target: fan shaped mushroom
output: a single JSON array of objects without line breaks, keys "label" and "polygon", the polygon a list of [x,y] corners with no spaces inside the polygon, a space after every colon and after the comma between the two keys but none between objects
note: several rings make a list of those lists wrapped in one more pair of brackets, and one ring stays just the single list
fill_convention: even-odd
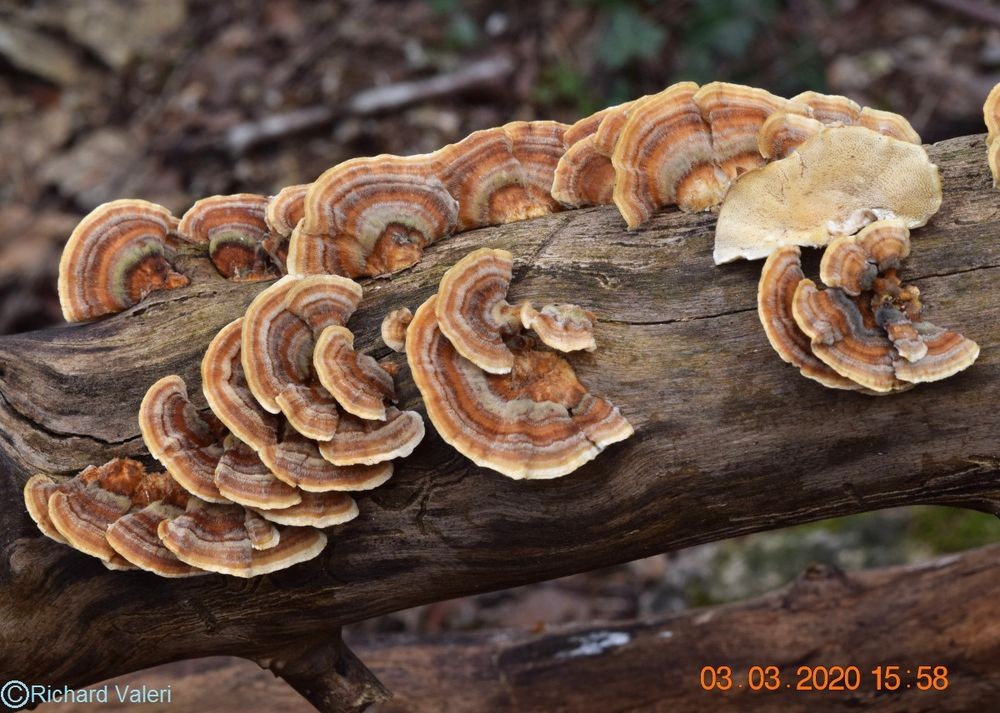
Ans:
[{"label": "fan shaped mushroom", "polygon": [[269,521],[279,525],[324,528],[345,523],[356,518],[359,512],[356,502],[348,493],[331,491],[323,493],[301,492],[301,502],[285,508],[264,510],[254,509],[258,514]]},{"label": "fan shaped mushroom", "polygon": [[919,135],[913,128],[906,118],[896,113],[864,107],[857,121],[858,125],[897,139],[918,145],[922,143]]},{"label": "fan shaped mushroom", "polygon": [[277,478],[262,461],[254,449],[230,435],[224,441],[224,452],[217,465],[214,474],[214,482],[221,495],[231,501],[244,506],[262,510],[288,508],[301,502],[301,494],[298,490]]},{"label": "fan shaped mushroom", "polygon": [[39,473],[32,476],[25,484],[23,492],[27,512],[42,533],[51,539],[62,544],[66,544],[66,540],[53,525],[48,513],[48,501],[52,494],[58,490],[64,490],[75,485],[69,478],[57,478],[43,473]]},{"label": "fan shaped mushroom", "polygon": [[713,82],[703,86],[694,94],[693,99],[710,128],[712,152],[716,163],[731,181],[746,171],[762,166],[766,162],[758,148],[758,135],[766,119],[776,112],[806,114],[810,111],[806,105],[792,103],[765,90],[726,82]]},{"label": "fan shaped mushroom", "polygon": [[337,432],[330,441],[319,444],[319,450],[324,459],[337,466],[372,465],[410,455],[423,438],[425,431],[422,418],[416,411],[402,411],[390,406],[386,411],[385,419],[381,421],[367,420],[348,415],[342,415]]},{"label": "fan shaped mushroom", "polygon": [[558,164],[564,152],[564,133],[568,127],[560,122],[550,121],[516,121],[507,124],[502,127],[510,140],[513,155],[522,168],[525,188],[533,202],[538,206],[536,210],[546,214],[562,209],[560,203],[552,195],[553,178]]},{"label": "fan shaped mushroom", "polygon": [[592,134],[581,139],[567,148],[558,163],[554,174],[551,192],[554,199],[567,206],[574,207],[611,204],[613,197],[615,171],[610,159],[596,149],[596,136]]},{"label": "fan shaped mushroom", "polygon": [[757,147],[759,152],[765,159],[774,160],[785,158],[801,144],[824,128],[824,124],[816,119],[804,115],[779,111],[770,115],[760,127],[757,137]]},{"label": "fan shaped mushroom", "polygon": [[214,472],[223,452],[219,430],[199,414],[189,400],[185,383],[178,375],[162,377],[148,389],[140,405],[139,424],[144,441],[152,456],[160,462],[177,482],[189,492],[207,501],[216,503],[227,502],[214,483]]},{"label": "fan shaped mushroom", "polygon": [[271,413],[284,413],[292,425],[303,435],[320,440],[328,440],[335,432],[339,414],[336,400],[315,380],[312,367],[314,332],[309,320],[318,325],[331,320],[335,323],[342,318],[347,307],[351,310],[360,298],[360,288],[350,280],[334,275],[307,277],[288,275],[261,292],[251,303],[243,319],[242,330],[241,361],[250,391],[265,410]]},{"label": "fan shaped mushroom", "polygon": [[436,306],[438,323],[441,330],[459,353],[480,368],[490,373],[500,374],[509,373],[514,363],[514,356],[503,340],[521,330],[519,308],[510,305],[506,299],[512,276],[513,257],[509,251],[481,248],[466,255],[445,273],[441,281]]},{"label": "fan shaped mushroom", "polygon": [[813,117],[824,124],[837,124],[848,126],[858,123],[862,110],[860,106],[852,100],[844,96],[823,94],[813,91],[806,91],[792,98],[792,102],[804,104],[808,106]]},{"label": "fan shaped mushroom", "polygon": [[200,569],[246,578],[257,576],[289,567],[316,557],[325,547],[327,539],[324,533],[314,528],[286,527],[280,530],[256,514],[236,505],[214,505],[191,499],[184,514],[172,519],[162,521],[158,527],[158,534],[164,545],[183,562]]},{"label": "fan shaped mushroom", "polygon": [[647,95],[641,98],[612,107],[603,112],[599,112],[602,116],[594,135],[595,139],[594,146],[596,151],[606,156],[610,159],[613,155],[615,148],[627,121],[630,112],[641,102],[649,98]]},{"label": "fan shaped mushroom", "polygon": [[576,305],[570,304],[551,304],[543,306],[540,311],[534,309],[530,303],[524,302],[519,311],[523,327],[534,331],[544,344],[559,351],[568,352],[581,350],[593,351],[597,348],[593,332],[595,315]]},{"label": "fan shaped mushroom", "polygon": [[925,355],[915,360],[903,359],[894,361],[895,373],[898,378],[911,383],[921,383],[941,380],[949,377],[971,366],[979,356],[979,346],[973,341],[955,332],[943,329],[927,322],[916,322],[913,327],[920,340],[926,347]]},{"label": "fan shaped mushroom", "polygon": [[327,272],[350,277],[385,274],[408,267],[420,260],[423,247],[455,231],[459,205],[436,174],[437,164],[429,156],[381,156],[352,159],[329,169],[312,184],[306,193],[303,220],[293,235],[289,250],[289,271],[300,273]]},{"label": "fan shaped mushroom", "polygon": [[58,293],[64,318],[71,322],[87,320],[128,309],[153,291],[175,289],[189,284],[188,278],[173,269],[173,253],[170,235],[178,223],[166,208],[143,200],[128,199],[114,201],[98,206],[77,225],[64,247],[59,264]]},{"label": "fan shaped mushroom", "polygon": [[308,492],[351,491],[370,490],[387,482],[393,473],[392,462],[383,462],[373,465],[336,466],[323,457],[316,442],[305,437],[290,428],[285,428],[281,439],[277,444],[265,447],[259,453],[260,458],[277,477],[287,483]]},{"label": "fan shaped mushroom", "polygon": [[332,325],[323,330],[316,341],[313,356],[313,363],[319,380],[345,411],[360,418],[382,420],[386,418],[385,399],[395,400],[395,389],[392,377],[370,355],[354,352],[354,334],[344,326]]},{"label": "fan shaped mushroom", "polygon": [[408,362],[427,409],[428,416],[443,439],[480,466],[491,468],[511,478],[555,478],[569,473],[596,457],[604,448],[633,434],[631,425],[610,402],[589,393],[579,382],[569,364],[555,353],[523,349],[514,354],[513,370],[507,375],[488,374],[459,353],[438,327],[436,312],[436,295],[419,307],[408,330],[406,349]]},{"label": "fan shaped mushroom", "polygon": [[758,314],[768,340],[783,361],[799,369],[801,374],[830,388],[856,390],[861,387],[850,379],[839,374],[813,354],[810,338],[797,326],[791,309],[797,286],[806,278],[801,268],[800,249],[796,246],[783,246],[771,253],[764,265],[758,287]]},{"label": "fan shaped mushroom", "polygon": [[278,419],[259,404],[249,389],[241,360],[241,346],[243,318],[239,318],[221,329],[210,343],[201,362],[202,389],[209,407],[216,416],[236,438],[255,449],[277,442]]},{"label": "fan shaped mushroom", "polygon": [[503,127],[474,132],[461,141],[441,148],[434,155],[440,177],[448,191],[458,203],[458,231],[464,231],[483,226],[501,224],[533,218],[548,213],[548,209],[533,200],[527,188],[528,178],[524,168],[514,155],[513,142]]},{"label": "fan shaped mushroom", "polygon": [[303,217],[305,196],[311,184],[298,184],[285,187],[269,199],[266,206],[265,216],[266,224],[271,232],[288,238],[296,226]]},{"label": "fan shaped mushroom", "polygon": [[213,195],[196,201],[182,217],[177,230],[187,241],[207,246],[210,258],[220,273],[228,279],[239,281],[256,281],[274,279],[280,272],[268,254],[264,245],[270,234],[264,217],[268,201],[267,197],[255,194]]},{"label": "fan shaped mushroom", "polygon": [[612,160],[615,170],[614,202],[625,219],[629,229],[633,229],[646,221],[657,208],[674,204],[686,211],[701,211],[718,204],[724,196],[729,178],[715,165],[710,127],[704,120],[694,99],[698,86],[691,82],[680,82],[657,94],[640,99],[631,107],[614,148]]},{"label": "fan shaped mushroom", "polygon": [[909,228],[921,226],[939,209],[941,201],[941,180],[936,166],[930,162],[922,147],[883,135],[862,127],[825,128],[806,141],[789,156],[743,176],[734,183],[722,205],[716,228],[714,259],[719,264],[742,258],[759,260],[780,245],[822,246],[838,235],[850,234],[876,219],[899,218]]},{"label": "fan shaped mushroom", "polygon": [[1000,135],[1000,83],[997,83],[989,93],[983,107],[984,120],[988,131],[986,140],[987,146],[988,163],[992,174],[994,187],[1000,187],[1000,162],[998,158],[1000,154],[1000,142],[996,141],[997,136]]},{"label": "fan shaped mushroom", "polygon": [[381,324],[381,338],[386,345],[395,352],[400,353],[404,351],[406,334],[406,330],[412,318],[412,311],[408,308],[404,307],[392,311],[386,315]]},{"label": "fan shaped mushroom", "polygon": [[820,264],[820,278],[826,286],[842,288],[849,295],[856,296],[871,289],[878,275],[890,269],[897,269],[910,252],[909,231],[904,222],[899,220],[875,221],[866,226],[856,235],[838,237],[827,246]]},{"label": "fan shaped mushroom", "polygon": [[[564,147],[570,147],[588,136],[595,135],[604,119],[611,114],[622,117],[633,102],[628,102],[607,107],[577,121],[565,129],[563,136]],[[610,155],[610,151],[606,151],[604,155]]]}]

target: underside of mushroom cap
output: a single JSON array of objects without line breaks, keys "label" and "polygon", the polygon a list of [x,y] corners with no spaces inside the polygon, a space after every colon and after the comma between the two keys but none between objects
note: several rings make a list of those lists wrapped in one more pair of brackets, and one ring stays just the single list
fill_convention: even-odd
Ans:
[{"label": "underside of mushroom cap", "polygon": [[236,438],[256,449],[277,442],[278,421],[276,417],[267,411],[257,402],[249,388],[241,361],[242,317],[224,327],[210,343],[201,362],[202,389],[211,410]]},{"label": "underside of mushroom cap", "polygon": [[167,239],[178,223],[166,208],[146,201],[129,199],[109,202],[97,207],[76,226],[63,250],[59,264],[58,294],[64,318],[72,323],[126,310],[154,290],[173,289],[189,284],[188,278],[173,269],[173,251]]},{"label": "underside of mushroom cap", "polygon": [[876,219],[898,218],[909,228],[923,226],[941,205],[941,182],[937,167],[930,162],[923,147],[894,139],[861,127],[824,128],[787,157],[747,173],[734,183],[722,205],[716,227],[714,259],[719,264],[739,259],[760,259],[781,245],[823,246],[838,235],[849,235]]},{"label": "underside of mushroom cap", "polygon": [[393,474],[393,465],[388,462],[373,465],[337,466],[324,459],[316,442],[302,436],[290,428],[286,428],[280,443],[263,449],[259,452],[260,458],[279,479],[304,491],[315,492],[341,491],[348,492],[369,490],[386,483]]},{"label": "underside of mushroom cap", "polygon": [[239,281],[256,281],[272,279],[281,271],[264,248],[270,234],[265,218],[268,198],[261,195],[245,194],[217,195],[197,200],[180,220],[178,231],[187,241],[208,246],[209,255],[219,272],[228,279]]},{"label": "underside of mushroom cap", "polygon": [[528,178],[524,168],[515,157],[511,138],[502,126],[474,132],[461,141],[442,148],[434,154],[438,172],[447,190],[458,202],[458,230],[463,231],[485,226],[503,224],[538,217],[547,213],[548,209],[534,201],[527,188]]},{"label": "underside of mushroom cap", "polygon": [[544,305],[541,310],[535,310],[530,303],[526,302],[519,307],[520,318],[524,328],[533,330],[545,345],[562,352],[583,351],[596,351],[596,342],[594,336],[594,325],[595,315],[579,306],[572,304],[552,304]]},{"label": "underside of mushroom cap", "polygon": [[422,417],[415,411],[401,411],[393,407],[388,407],[385,421],[367,420],[348,415],[342,416],[337,432],[331,440],[319,445],[320,452],[326,460],[338,466],[371,465],[409,456],[423,438],[425,431]]},{"label": "underside of mushroom cap", "polygon": [[293,506],[301,502],[301,493],[293,487],[275,477],[252,448],[231,436],[225,440],[225,450],[215,470],[214,481],[221,494],[228,499],[241,505],[258,509],[279,509]]},{"label": "underside of mushroom cap", "polygon": [[478,465],[491,468],[513,478],[552,478],[567,474],[593,458],[608,445],[627,438],[633,430],[618,410],[608,402],[592,395],[580,384],[568,363],[553,352],[518,351],[510,375],[489,375],[459,354],[438,328],[433,296],[418,309],[409,328],[406,349],[413,378],[424,399],[428,415],[442,438]]},{"label": "underside of mushroom cap", "polygon": [[179,376],[171,375],[160,379],[149,388],[142,401],[139,412],[139,423],[144,441],[152,456],[158,460],[181,486],[189,492],[209,502],[227,502],[213,482],[214,471],[223,452],[219,430],[203,418],[189,401],[186,385]]},{"label": "underside of mushroom cap", "polygon": [[502,374],[510,372],[514,362],[513,354],[503,339],[521,330],[519,311],[508,303],[506,298],[512,276],[513,255],[505,250],[481,248],[466,255],[447,271],[441,280],[436,307],[436,317],[441,330],[461,355],[489,373]]},{"label": "underside of mushroom cap", "polygon": [[[326,545],[326,537],[321,531],[311,528],[286,528],[279,531],[255,514],[234,505],[215,505],[192,501],[183,515],[160,523],[158,533],[165,546],[182,561],[197,568],[244,578],[257,576],[289,567],[316,557]],[[275,536],[269,547],[261,549],[258,536],[253,533],[258,527],[275,532]]]},{"label": "underside of mushroom cap", "polygon": [[813,354],[811,340],[796,324],[792,312],[793,299],[799,283],[806,278],[801,267],[800,250],[797,246],[784,246],[774,251],[765,262],[758,287],[758,314],[768,340],[783,361],[799,369],[803,376],[812,379],[829,388],[851,390],[861,389],[860,385],[839,374]]},{"label": "underside of mushroom cap", "polygon": [[364,419],[386,420],[385,400],[395,400],[395,388],[392,376],[383,369],[372,356],[354,351],[354,334],[344,326],[332,325],[323,330],[318,337],[313,354],[313,364],[321,384],[327,389],[346,412]]},{"label": "underside of mushroom cap", "polygon": [[301,492],[302,499],[298,504],[281,509],[255,510],[262,517],[276,524],[298,527],[308,527],[325,528],[345,523],[356,518],[359,512],[356,502],[348,493],[333,491],[322,493]]}]

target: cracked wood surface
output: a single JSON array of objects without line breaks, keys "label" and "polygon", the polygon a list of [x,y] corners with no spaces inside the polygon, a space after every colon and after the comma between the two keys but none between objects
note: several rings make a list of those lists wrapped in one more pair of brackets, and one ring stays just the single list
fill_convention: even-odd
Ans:
[{"label": "cracked wood surface", "polygon": [[[33,472],[70,473],[117,455],[145,455],[136,423],[137,407],[147,386],[164,374],[179,373],[198,394],[198,362],[213,333],[242,312],[261,285],[232,285],[201,271],[190,288],[154,296],[133,310],[97,323],[0,338],[0,655],[0,675],[75,686],[176,658],[230,653],[258,659],[291,643],[324,640],[339,624],[418,604],[565,575],[689,545],[832,516],[906,504],[939,503],[996,511],[1000,508],[998,423],[1000,316],[994,302],[1000,270],[1000,195],[991,187],[982,136],[941,143],[930,150],[944,175],[944,207],[928,226],[914,233],[914,250],[904,272],[921,288],[929,320],[964,332],[983,347],[978,364],[953,379],[882,399],[824,389],[781,362],[768,345],[754,308],[759,263],[714,267],[710,261],[714,216],[662,212],[640,230],[628,233],[613,208],[588,209],[454,236],[431,248],[422,264],[392,279],[367,282],[364,302],[351,323],[359,347],[380,355],[389,352],[377,339],[381,317],[395,306],[415,307],[432,292],[444,270],[475,246],[505,247],[515,253],[514,299],[579,302],[599,315],[598,352],[571,357],[584,383],[616,402],[636,427],[636,435],[570,476],[553,481],[517,482],[474,467],[428,430],[427,438],[385,487],[359,497],[360,518],[332,532],[330,546],[316,561],[250,582],[219,576],[169,582],[144,573],[111,573],[87,557],[40,537],[24,510],[19,489]],[[407,369],[399,377],[403,405],[421,408]]]}]

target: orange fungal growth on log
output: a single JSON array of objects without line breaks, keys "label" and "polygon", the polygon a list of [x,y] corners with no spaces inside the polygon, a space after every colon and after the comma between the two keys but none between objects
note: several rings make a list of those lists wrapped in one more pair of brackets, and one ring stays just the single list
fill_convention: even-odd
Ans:
[{"label": "orange fungal growth on log", "polygon": [[214,481],[220,493],[229,500],[241,505],[257,509],[277,509],[291,507],[301,502],[301,493],[293,487],[275,477],[252,448],[230,435],[224,441],[224,452],[214,472]]},{"label": "orange fungal growth on log", "polygon": [[254,510],[262,517],[275,524],[297,527],[306,527],[325,528],[345,523],[356,518],[359,512],[356,502],[348,493],[331,491],[324,493],[301,492],[301,502],[282,509]]},{"label": "orange fungal growth on log", "polygon": [[984,122],[987,128],[987,139],[986,137],[988,163],[993,179],[994,188],[1000,187],[1000,148],[1000,143],[996,140],[1000,132],[1000,83],[997,83],[989,93],[983,107]]},{"label": "orange fungal growth on log", "polygon": [[629,110],[612,155],[615,172],[614,202],[625,219],[629,229],[634,229],[646,221],[657,208],[674,204],[685,211],[694,212],[704,210],[720,203],[728,185],[728,177],[715,165],[710,127],[703,118],[694,99],[698,86],[691,82],[680,82],[657,94],[638,100]]},{"label": "orange fungal growth on log", "polygon": [[503,340],[520,331],[522,327],[518,308],[509,304],[506,299],[512,276],[513,257],[509,251],[481,248],[468,254],[447,271],[441,280],[436,307],[437,322],[440,329],[459,353],[485,371],[496,374],[509,373],[514,363],[514,356]]},{"label": "orange fungal growth on log", "polygon": [[267,197],[255,194],[213,195],[196,201],[180,220],[178,231],[189,242],[207,246],[210,258],[220,273],[228,279],[239,281],[256,281],[272,279],[281,272],[265,249],[270,235],[265,218],[265,213],[268,202]]},{"label": "orange fungal growth on log", "polygon": [[513,155],[522,168],[525,188],[531,198],[544,212],[549,213],[561,210],[561,205],[552,195],[553,180],[556,168],[564,152],[564,133],[568,127],[564,124],[553,121],[516,121],[504,125],[503,129],[511,141]]},{"label": "orange fungal growth on log", "polygon": [[302,436],[290,428],[286,428],[282,438],[278,444],[262,449],[259,454],[262,460],[277,477],[287,483],[308,492],[351,491],[370,490],[387,482],[393,474],[393,463],[385,462],[374,465],[337,466],[324,459],[316,442]]},{"label": "orange fungal growth on log", "polygon": [[901,359],[894,362],[896,377],[911,383],[924,383],[945,379],[971,366],[979,356],[979,346],[973,341],[955,332],[943,329],[927,322],[916,322],[913,327],[920,340],[927,347],[924,355],[917,359]]},{"label": "orange fungal growth on log", "polygon": [[503,126],[474,132],[459,142],[443,147],[433,154],[439,175],[449,193],[458,203],[457,229],[463,231],[484,226],[502,224],[538,217],[550,212],[549,208],[535,202],[528,190],[528,178],[525,170],[515,156],[513,143]]},{"label": "orange fungal growth on log", "polygon": [[323,330],[316,341],[313,356],[313,364],[320,382],[333,396],[344,410],[360,418],[367,419],[386,420],[385,401],[395,399],[395,389],[392,377],[383,369],[373,357],[354,351],[354,334],[344,326],[332,325]]},{"label": "orange fungal growth on log", "polygon": [[422,440],[425,432],[423,420],[416,411],[401,411],[393,407],[388,407],[384,421],[366,420],[348,415],[342,416],[337,432],[330,441],[318,445],[323,458],[337,466],[373,465],[394,459],[407,457]]},{"label": "orange fungal growth on log", "polygon": [[809,107],[812,117],[826,125],[837,124],[847,126],[857,124],[861,114],[861,107],[854,101],[844,96],[823,94],[813,91],[806,91],[792,98],[792,102],[804,104]]},{"label": "orange fungal growth on log", "polygon": [[804,115],[782,111],[778,111],[769,116],[760,127],[757,137],[757,150],[766,160],[776,160],[783,159],[791,153],[800,145],[823,129],[824,124],[816,119]]},{"label": "orange fungal growth on log", "polygon": [[405,307],[391,311],[383,320],[381,324],[381,338],[386,345],[395,352],[400,353],[404,352],[407,327],[412,319],[412,311]]},{"label": "orange fungal growth on log", "polygon": [[[607,107],[577,121],[565,129],[563,136],[563,141],[566,148],[570,147],[588,136],[595,135],[604,119],[611,113],[622,117],[632,102],[621,104]],[[605,155],[610,155],[607,151]]]},{"label": "orange fungal growth on log", "polygon": [[568,352],[583,350],[593,352],[596,348],[594,333],[594,314],[574,304],[551,304],[543,306],[541,310],[535,310],[530,303],[526,302],[520,306],[520,315],[523,327],[534,331],[544,344],[559,351]]},{"label": "orange fungal growth on log", "polygon": [[610,108],[604,112],[597,112],[601,115],[601,120],[594,135],[594,147],[596,151],[606,156],[610,159],[613,155],[615,148],[627,121],[629,114],[636,105],[649,97],[643,97],[639,99],[624,103]]},{"label": "orange fungal growth on log", "polygon": [[919,145],[922,143],[920,136],[913,128],[906,118],[896,113],[864,107],[861,112],[856,124],[877,132],[900,140]]},{"label": "orange fungal growth on log", "polygon": [[579,207],[593,205],[603,205],[612,203],[615,178],[615,170],[609,158],[597,150],[595,134],[583,138],[567,148],[558,163],[554,174],[551,195],[564,206]]},{"label": "orange fungal growth on log", "polygon": [[329,169],[310,186],[305,197],[303,218],[289,248],[289,272],[309,273],[326,272],[350,277],[387,274],[409,267],[419,261],[423,248],[455,230],[459,207],[436,173],[436,162],[428,156],[382,156],[352,159]]},{"label": "orange fungal growth on log", "polygon": [[64,490],[75,485],[70,479],[54,477],[43,473],[32,475],[24,486],[23,493],[27,512],[42,533],[51,539],[62,544],[66,544],[66,540],[53,525],[48,514],[48,501],[52,494],[59,490]]},{"label": "orange fungal growth on log", "polygon": [[178,222],[166,208],[143,200],[124,199],[110,202],[97,207],[77,225],[64,247],[59,264],[58,293],[63,316],[69,322],[86,320],[122,311],[136,304],[153,291],[175,289],[189,284],[188,278],[173,269],[173,245],[175,241],[172,233]]},{"label": "orange fungal growth on log", "polygon": [[282,188],[279,192],[268,200],[265,212],[265,219],[267,226],[271,232],[284,237],[289,237],[296,226],[303,217],[305,196],[311,184],[298,184]]},{"label": "orange fungal growth on log", "polygon": [[[143,439],[152,456],[157,459],[184,489],[204,500],[218,503],[227,502],[214,483],[214,472],[223,452],[221,441],[221,429],[208,421],[190,403],[185,383],[178,375],[162,377],[149,388],[140,405],[139,424]],[[213,422],[215,416],[207,415]]]},{"label": "orange fungal growth on log", "polygon": [[201,362],[202,389],[209,406],[214,414],[234,436],[256,450],[277,441],[278,427],[278,418],[263,408],[254,397],[249,388],[241,360],[241,346],[243,318],[238,318],[220,330],[210,343]]},{"label": "orange fungal growth on log", "polygon": [[595,457],[610,444],[629,438],[633,431],[631,425],[610,402],[589,393],[579,382],[569,364],[555,353],[525,349],[516,351],[510,375],[488,374],[459,353],[438,327],[435,295],[418,309],[408,330],[406,349],[408,362],[416,384],[424,400],[428,415],[442,438],[475,463],[516,479],[553,478],[568,474]]},{"label": "orange fungal growth on log", "polygon": [[783,361],[799,369],[802,375],[830,388],[852,390],[861,388],[858,384],[836,372],[813,353],[810,339],[796,324],[792,311],[793,300],[798,286],[805,278],[801,266],[800,249],[796,246],[784,246],[771,253],[764,265],[758,287],[758,315],[768,340]]},{"label": "orange fungal growth on log", "polygon": [[820,278],[826,286],[842,288],[849,295],[856,296],[872,288],[877,276],[891,269],[898,269],[910,252],[910,233],[904,222],[897,220],[875,221],[866,226],[856,235],[837,238],[827,246],[820,264]]},{"label": "orange fungal growth on log", "polygon": [[345,325],[360,303],[364,291],[359,284],[347,278],[334,275],[315,275],[298,279],[289,288],[285,298],[285,307],[293,314],[306,323],[315,336],[329,325]]},{"label": "orange fungal growth on log", "polygon": [[165,546],[182,561],[199,569],[246,578],[257,576],[293,566],[316,557],[325,547],[327,539],[324,533],[314,528],[284,528],[280,530],[256,514],[236,505],[217,505],[190,500],[184,515],[159,523],[158,533]]}]

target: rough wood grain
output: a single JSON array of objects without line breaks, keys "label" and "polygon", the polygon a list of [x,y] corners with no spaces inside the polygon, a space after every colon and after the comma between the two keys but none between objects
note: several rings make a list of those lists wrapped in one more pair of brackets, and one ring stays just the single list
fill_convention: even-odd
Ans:
[{"label": "rough wood grain", "polygon": [[[365,302],[352,323],[360,347],[376,351],[379,321],[392,307],[415,306],[431,292],[444,270],[470,249],[482,245],[510,248],[517,258],[513,297],[578,301],[599,314],[598,352],[573,358],[583,381],[621,406],[638,433],[568,478],[543,482],[517,482],[472,467],[432,432],[387,486],[360,498],[361,517],[332,533],[329,550],[310,564],[248,582],[220,576],[168,582],[143,573],[108,573],[96,562],[40,537],[22,508],[20,488],[33,471],[68,473],[117,455],[144,455],[135,417],[146,386],[162,375],[179,372],[197,394],[199,356],[215,331],[240,313],[260,286],[233,285],[201,273],[187,289],[157,296],[131,311],[101,322],[0,338],[0,676],[76,685],[178,658],[227,653],[259,658],[291,643],[306,647],[329,636],[340,624],[435,600],[541,580],[711,540],[827,517],[904,504],[943,503],[998,512],[1000,322],[997,302],[1000,268],[1000,195],[991,188],[981,137],[966,137],[932,147],[944,174],[945,205],[929,226],[914,234],[914,254],[905,271],[922,289],[929,319],[964,331],[984,348],[977,366],[951,380],[883,399],[825,390],[780,362],[767,343],[754,311],[758,263],[714,268],[710,260],[714,217],[664,212],[639,231],[627,232],[613,208],[583,210],[456,236],[433,247],[419,267],[367,286]],[[407,408],[420,405],[405,369],[400,390]]]},{"label": "rough wood grain", "polygon": [[[823,567],[812,568],[784,589],[744,603],[697,610],[641,621],[593,623],[560,627],[539,634],[505,631],[415,637],[399,635],[350,643],[396,696],[377,708],[378,713],[488,713],[492,711],[600,713],[739,711],[825,712],[854,711],[957,713],[994,707],[1000,687],[1000,620],[996,615],[995,591],[1000,584],[1000,547],[993,546],[912,566],[851,573]],[[857,690],[798,690],[799,666],[857,666],[861,677]],[[949,684],[944,692],[917,689],[918,666],[947,666]],[[700,684],[701,667],[726,665],[733,671],[731,689],[705,691]],[[747,673],[754,667],[778,666],[780,681],[777,690],[751,690]],[[899,690],[877,692],[873,667],[899,665]],[[822,685],[822,676],[811,684]]]}]

